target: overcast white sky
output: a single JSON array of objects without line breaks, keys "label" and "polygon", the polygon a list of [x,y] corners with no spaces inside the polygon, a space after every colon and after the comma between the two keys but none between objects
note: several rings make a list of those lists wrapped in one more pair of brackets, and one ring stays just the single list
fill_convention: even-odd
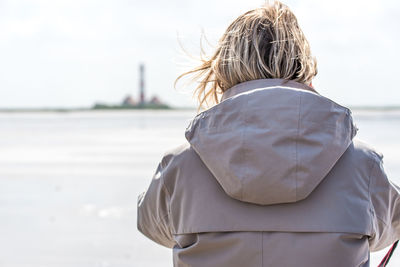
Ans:
[{"label": "overcast white sky", "polygon": [[[263,0],[234,1],[230,0],[212,0],[192,1],[188,0],[152,1],[118,0],[0,0],[0,107],[68,107],[91,106],[95,101],[118,102],[127,94],[138,97],[138,63],[145,62],[146,68],[147,95],[157,94],[168,103],[177,106],[190,106],[196,104],[191,99],[190,88],[183,93],[172,88],[174,80],[188,62],[187,58],[183,57],[177,40],[178,36],[185,47],[192,53],[197,53],[202,28],[211,42],[215,43],[230,22],[243,12],[263,4]],[[400,25],[400,2],[393,0],[339,0],[333,1],[311,0],[282,1],[289,5],[296,15],[311,44],[312,50],[318,61],[319,73],[313,84],[320,93],[344,105],[400,105],[399,71]]]}]

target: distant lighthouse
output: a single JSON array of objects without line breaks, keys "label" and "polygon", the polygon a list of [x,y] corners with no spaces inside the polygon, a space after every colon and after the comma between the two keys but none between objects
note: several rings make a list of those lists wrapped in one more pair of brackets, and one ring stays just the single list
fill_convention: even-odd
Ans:
[{"label": "distant lighthouse", "polygon": [[145,86],[144,75],[145,67],[143,63],[142,62],[139,66],[140,78],[139,91],[140,89],[140,104],[145,104]]}]

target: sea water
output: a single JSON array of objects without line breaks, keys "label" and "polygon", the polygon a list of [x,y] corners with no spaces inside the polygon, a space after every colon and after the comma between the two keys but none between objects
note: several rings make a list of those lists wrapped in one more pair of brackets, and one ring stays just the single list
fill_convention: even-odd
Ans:
[{"label": "sea water", "polygon": [[[134,111],[15,113],[0,113],[0,267],[75,267],[172,266],[172,255],[170,250],[157,245],[140,234],[136,227],[136,210],[137,196],[146,189],[164,152],[185,142],[184,131],[195,111],[164,111],[134,110]],[[357,137],[370,143],[385,155],[384,160],[385,168],[389,177],[400,184],[400,111],[353,111],[355,121],[359,129]],[[372,266],[376,266],[385,251],[372,254]],[[400,251],[396,251],[392,259],[392,266],[400,265]]]}]

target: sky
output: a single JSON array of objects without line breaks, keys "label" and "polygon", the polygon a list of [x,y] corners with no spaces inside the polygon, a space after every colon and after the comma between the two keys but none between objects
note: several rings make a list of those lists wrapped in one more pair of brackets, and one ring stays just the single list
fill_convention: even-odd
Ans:
[{"label": "sky", "polygon": [[[174,80],[179,74],[195,65],[195,61],[183,52],[182,47],[195,57],[199,55],[200,38],[203,31],[209,41],[208,52],[212,52],[215,44],[226,28],[237,16],[264,3],[258,0],[235,1],[231,0],[207,0],[197,1],[181,0],[159,1],[113,0],[0,0],[0,108],[35,107],[88,107],[97,102],[118,103],[128,94],[138,99],[139,75],[139,63],[145,63],[146,90],[148,98],[155,94],[170,105],[184,107],[197,105],[191,95],[194,85],[185,87],[181,83],[174,89]],[[318,92],[343,105],[355,106],[360,105],[400,105],[400,92],[398,83],[400,55],[398,51],[400,44],[400,2],[393,0],[339,0],[333,1],[311,0],[283,0],[297,16],[299,23],[310,43],[313,55],[317,58],[319,72],[313,83]]]}]

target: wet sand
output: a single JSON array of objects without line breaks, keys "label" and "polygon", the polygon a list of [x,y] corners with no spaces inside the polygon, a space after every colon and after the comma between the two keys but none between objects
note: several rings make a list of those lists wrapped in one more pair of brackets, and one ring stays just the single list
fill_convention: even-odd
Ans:
[{"label": "wet sand", "polygon": [[[184,131],[190,118],[195,114],[191,111],[137,111],[119,112],[97,112],[0,114],[0,267],[38,267],[53,266],[66,267],[111,266],[115,267],[132,266],[172,266],[171,251],[155,244],[141,235],[136,229],[136,198],[147,186],[164,151],[184,142]],[[397,138],[400,133],[400,114],[360,113],[355,116],[359,129],[359,137],[372,143],[385,154],[385,165],[389,177],[400,183],[400,143]],[[387,250],[372,254],[372,266],[376,266]],[[400,251],[396,251],[389,266],[400,266]]]}]

